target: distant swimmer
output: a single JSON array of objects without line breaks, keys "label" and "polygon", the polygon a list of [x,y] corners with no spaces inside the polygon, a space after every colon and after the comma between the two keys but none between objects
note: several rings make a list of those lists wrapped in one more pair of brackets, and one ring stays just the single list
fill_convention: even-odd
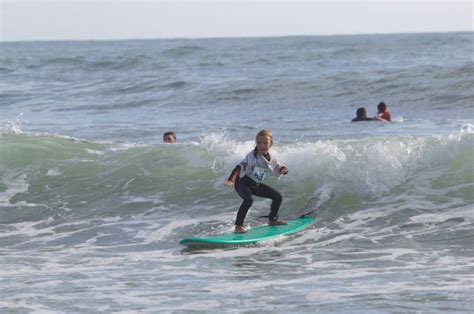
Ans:
[{"label": "distant swimmer", "polygon": [[168,131],[163,134],[163,141],[166,143],[176,143],[176,134],[174,132]]},{"label": "distant swimmer", "polygon": [[380,102],[377,107],[378,109],[377,117],[378,117],[386,121],[391,122],[391,116],[389,111],[388,110],[388,106],[384,103],[386,102]]},{"label": "distant swimmer", "polygon": [[356,118],[352,119],[351,122],[368,121],[386,121],[381,118],[377,117],[371,118],[367,117],[367,112],[365,108],[363,107],[361,107],[357,109],[356,114]]}]

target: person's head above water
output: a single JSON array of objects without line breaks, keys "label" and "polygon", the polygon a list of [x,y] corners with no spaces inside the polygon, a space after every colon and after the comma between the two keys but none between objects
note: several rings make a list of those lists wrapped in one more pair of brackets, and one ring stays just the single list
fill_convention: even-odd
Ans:
[{"label": "person's head above water", "polygon": [[378,113],[384,113],[387,109],[387,104],[386,106],[385,102],[380,102],[377,107],[378,109]]},{"label": "person's head above water", "polygon": [[174,132],[168,131],[163,134],[163,141],[166,143],[176,143],[176,134]]},{"label": "person's head above water", "polygon": [[356,114],[357,118],[362,119],[367,118],[367,112],[365,108],[363,107],[361,107],[357,109]]}]

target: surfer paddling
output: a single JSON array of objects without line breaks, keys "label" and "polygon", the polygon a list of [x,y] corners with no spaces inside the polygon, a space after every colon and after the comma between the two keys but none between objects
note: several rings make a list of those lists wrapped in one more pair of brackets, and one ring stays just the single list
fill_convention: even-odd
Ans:
[{"label": "surfer paddling", "polygon": [[235,187],[236,191],[243,200],[237,214],[235,225],[235,233],[244,233],[248,230],[242,226],[248,211],[253,203],[253,199],[252,195],[272,199],[271,210],[269,216],[269,226],[285,225],[288,223],[278,219],[278,211],[282,201],[282,194],[269,186],[262,183],[270,174],[278,176],[282,175],[286,175],[288,171],[287,167],[280,164],[274,155],[270,155],[269,151],[273,144],[273,136],[271,131],[267,130],[261,130],[256,137],[256,146],[254,150],[248,153],[244,159],[234,168],[231,174],[224,184],[231,187]]},{"label": "surfer paddling", "polygon": [[365,108],[366,107],[361,107],[357,109],[355,118],[351,120],[351,122],[368,121],[385,121],[385,120],[381,118],[376,116],[377,117],[370,118],[367,116],[367,112]]}]

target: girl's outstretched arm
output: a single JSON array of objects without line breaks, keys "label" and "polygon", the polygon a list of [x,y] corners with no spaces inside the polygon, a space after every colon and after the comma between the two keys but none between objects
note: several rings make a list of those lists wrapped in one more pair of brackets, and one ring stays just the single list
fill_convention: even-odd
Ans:
[{"label": "girl's outstretched arm", "polygon": [[231,187],[233,187],[237,178],[240,174],[241,168],[238,164],[233,170],[230,175],[228,179],[224,182],[224,185]]}]

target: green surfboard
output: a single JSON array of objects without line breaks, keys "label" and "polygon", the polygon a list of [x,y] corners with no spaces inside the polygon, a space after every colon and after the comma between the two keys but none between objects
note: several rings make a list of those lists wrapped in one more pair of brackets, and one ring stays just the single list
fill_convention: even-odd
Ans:
[{"label": "green surfboard", "polygon": [[178,243],[188,246],[223,246],[246,245],[256,244],[263,241],[277,238],[277,237],[289,235],[299,232],[307,228],[315,222],[314,217],[301,217],[296,219],[288,221],[288,225],[274,226],[268,226],[268,225],[252,228],[247,233],[239,234],[226,234],[202,238],[184,238]]}]

